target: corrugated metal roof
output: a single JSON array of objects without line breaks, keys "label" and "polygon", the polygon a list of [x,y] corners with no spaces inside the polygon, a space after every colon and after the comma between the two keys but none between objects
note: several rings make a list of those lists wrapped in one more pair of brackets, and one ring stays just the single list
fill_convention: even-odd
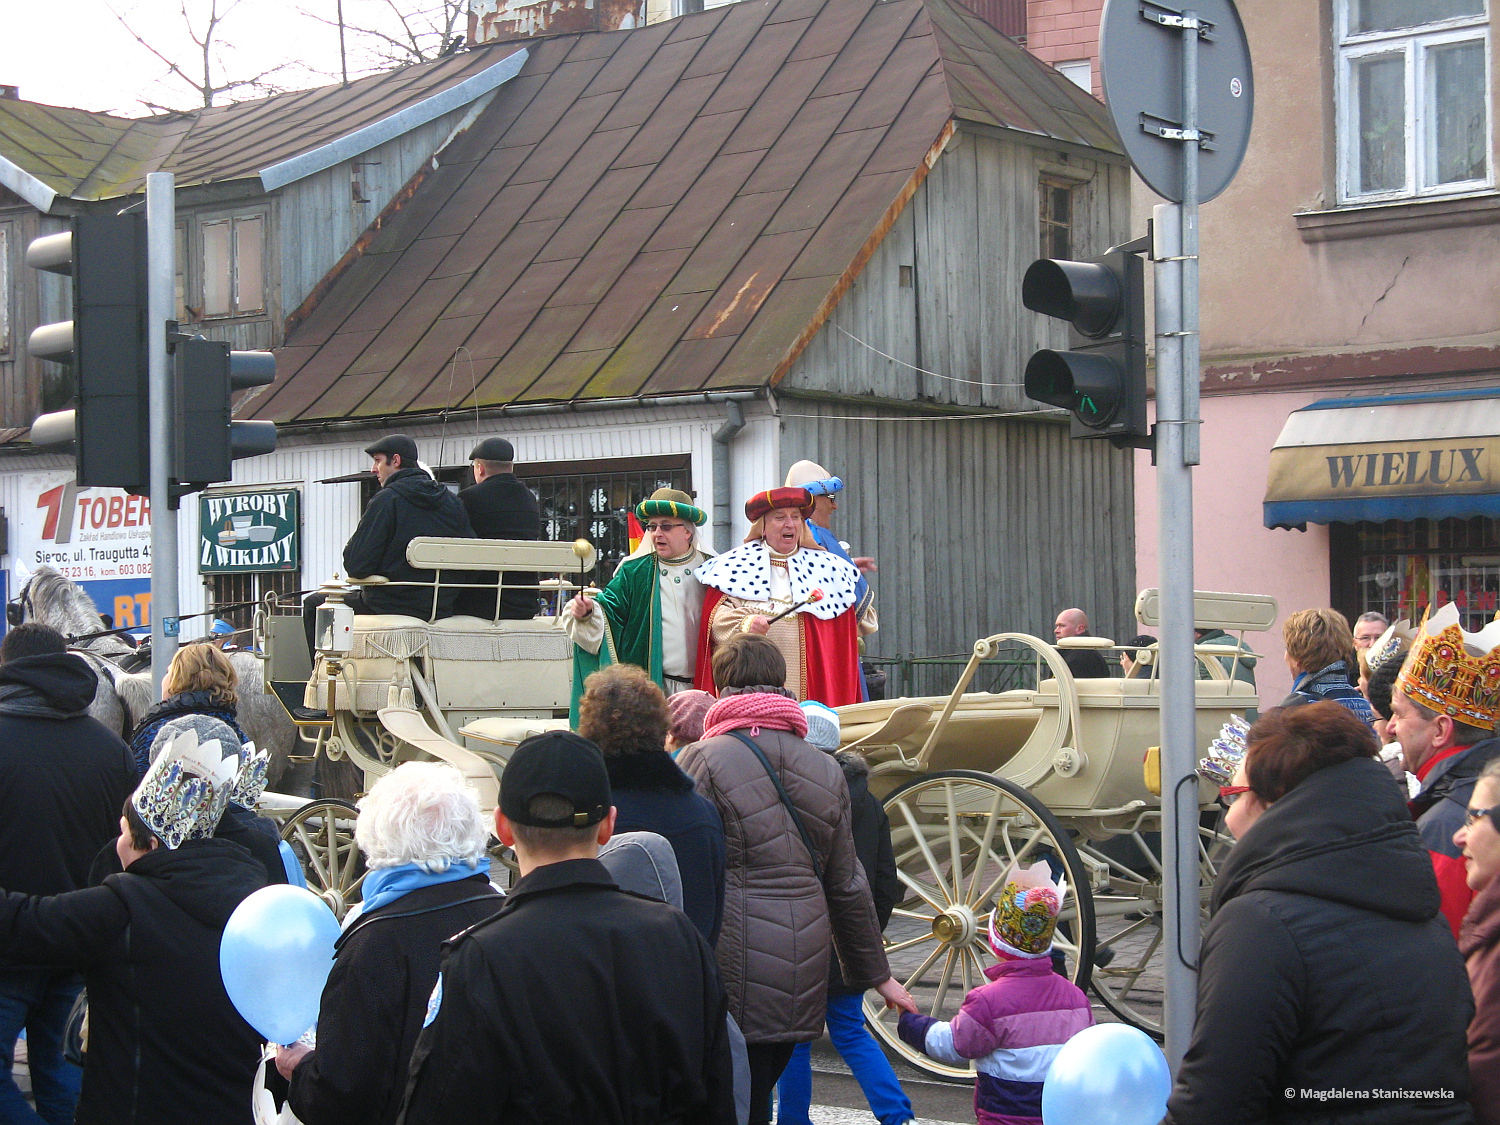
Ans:
[{"label": "corrugated metal roof", "polygon": [[1102,106],[953,0],[746,0],[634,31],[557,37],[534,44],[529,59],[400,212],[385,217],[363,253],[287,337],[276,388],[254,404],[257,415],[284,422],[436,411],[461,405],[629,396],[764,385],[778,376],[825,316],[920,181],[954,117],[1119,152]]},{"label": "corrugated metal roof", "polygon": [[384,72],[351,82],[185,113],[135,119],[11,99],[0,99],[0,154],[60,195],[81,200],[106,199],[140,192],[146,173],[161,171],[174,172],[179,186],[252,178],[262,168],[335,140],[473,77],[527,44],[509,43],[464,52],[445,59]]}]

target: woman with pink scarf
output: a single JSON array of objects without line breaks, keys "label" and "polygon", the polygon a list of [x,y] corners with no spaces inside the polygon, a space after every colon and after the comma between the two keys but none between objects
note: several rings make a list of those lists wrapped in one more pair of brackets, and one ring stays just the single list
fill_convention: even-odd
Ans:
[{"label": "woman with pink scarf", "polygon": [[713,675],[721,696],[705,717],[704,739],[683,749],[677,762],[721,812],[728,856],[723,922],[716,952],[734,1016],[747,1037],[751,1070],[751,1125],[769,1124],[771,1092],[796,1043],[814,1040],[822,1030],[830,949],[836,950],[850,986],[875,989],[892,1005],[916,1011],[909,994],[890,974],[870,890],[851,837],[849,792],[838,762],[803,741],[807,728],[804,712],[783,686],[787,671],[780,650],[762,635],[744,634],[732,638],[713,653]]}]

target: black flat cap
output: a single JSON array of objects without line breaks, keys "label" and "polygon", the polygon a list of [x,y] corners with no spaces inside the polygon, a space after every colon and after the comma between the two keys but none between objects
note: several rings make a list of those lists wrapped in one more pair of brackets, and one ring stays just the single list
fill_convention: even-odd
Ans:
[{"label": "black flat cap", "polygon": [[364,452],[372,456],[376,454],[400,455],[403,468],[417,467],[418,453],[416,443],[410,437],[400,434],[392,434],[384,437],[365,448]]},{"label": "black flat cap", "polygon": [[474,448],[470,456],[470,460],[484,460],[505,463],[514,462],[514,451],[512,443],[504,438],[496,437],[482,439]]},{"label": "black flat cap", "polygon": [[[612,803],[611,787],[602,754],[594,743],[570,731],[551,731],[530,736],[519,744],[500,774],[500,803],[503,814],[514,823],[539,827],[584,827],[598,823],[607,816]],[[532,814],[529,807],[533,798],[544,795],[554,796],[573,809],[572,813],[556,819],[541,818]]]}]

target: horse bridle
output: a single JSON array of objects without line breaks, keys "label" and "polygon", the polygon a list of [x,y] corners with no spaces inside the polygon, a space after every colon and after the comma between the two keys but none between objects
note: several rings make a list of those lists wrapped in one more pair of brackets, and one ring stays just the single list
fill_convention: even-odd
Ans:
[{"label": "horse bridle", "polygon": [[15,598],[6,603],[6,619],[9,625],[13,627],[22,624],[26,619],[27,612],[34,612],[34,606],[29,597],[29,587],[34,578],[29,578]]}]

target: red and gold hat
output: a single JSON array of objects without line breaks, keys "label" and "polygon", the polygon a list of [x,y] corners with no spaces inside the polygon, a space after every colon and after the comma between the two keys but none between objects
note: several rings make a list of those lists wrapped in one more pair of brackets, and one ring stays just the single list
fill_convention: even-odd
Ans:
[{"label": "red and gold hat", "polygon": [[757,521],[773,510],[779,508],[797,508],[804,518],[810,518],[814,510],[813,498],[807,489],[799,487],[781,487],[757,493],[747,500],[745,507],[747,518],[753,522]]},{"label": "red and gold hat", "polygon": [[1485,730],[1494,730],[1500,705],[1500,623],[1492,623],[1479,633],[1469,634],[1460,628],[1458,610],[1451,602],[1426,618],[1398,679],[1398,686],[1407,697],[1456,721]]}]

